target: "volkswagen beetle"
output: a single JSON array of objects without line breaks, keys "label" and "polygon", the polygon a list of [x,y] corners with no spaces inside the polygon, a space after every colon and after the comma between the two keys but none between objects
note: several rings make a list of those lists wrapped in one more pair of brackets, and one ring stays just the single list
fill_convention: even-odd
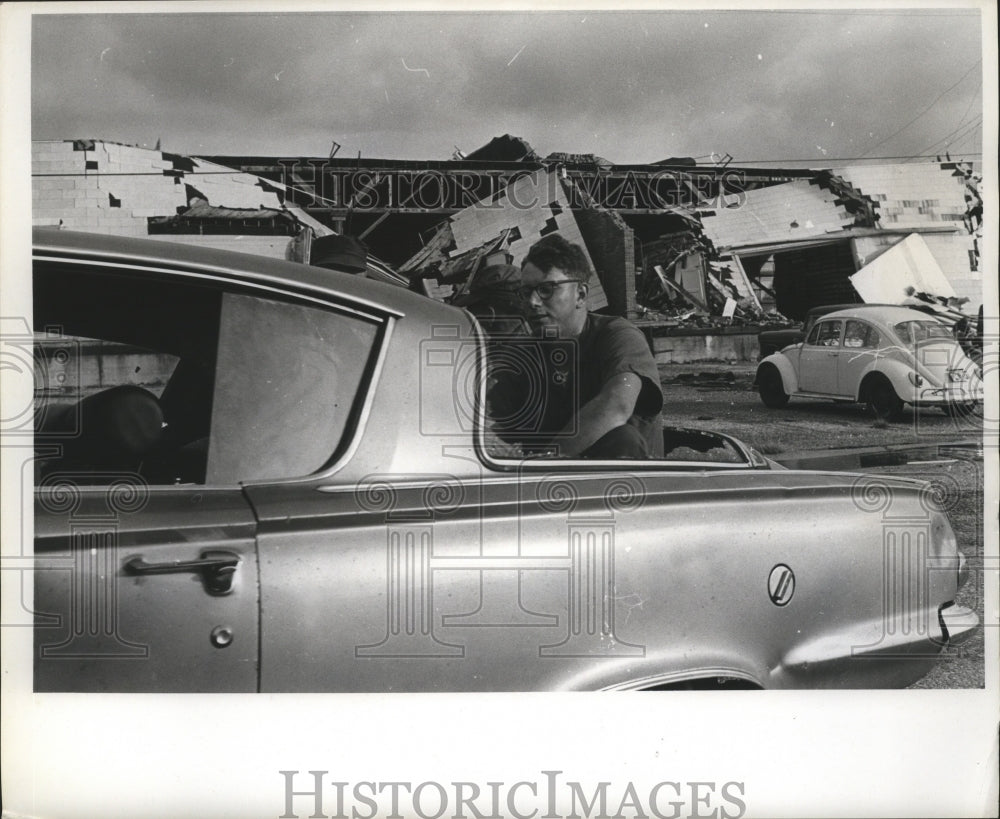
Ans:
[{"label": "volkswagen beetle", "polygon": [[34,480],[34,686],[36,691],[267,692],[893,687],[911,684],[933,667],[944,647],[965,638],[979,625],[975,613],[953,603],[967,570],[935,487],[901,479],[779,469],[728,435],[667,429],[663,460],[601,462],[513,456],[495,442],[486,408],[489,348],[471,314],[395,287],[320,268],[170,243],[42,230],[35,232],[33,337],[37,363]]},{"label": "volkswagen beetle", "polygon": [[826,314],[814,323],[804,340],[765,357],[758,365],[755,382],[763,404],[774,409],[784,406],[791,396],[864,403],[875,418],[889,420],[898,417],[907,403],[916,407],[937,407],[949,413],[966,413],[984,399],[980,367],[967,356],[947,324],[923,312],[896,306],[859,305]]}]

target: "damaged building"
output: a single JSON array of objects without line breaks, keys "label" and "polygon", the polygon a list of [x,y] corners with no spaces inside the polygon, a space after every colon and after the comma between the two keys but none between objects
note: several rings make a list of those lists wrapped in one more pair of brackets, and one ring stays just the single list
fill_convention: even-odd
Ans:
[{"label": "damaged building", "polygon": [[496,196],[474,204],[443,221],[426,247],[399,267],[400,272],[411,277],[430,296],[447,299],[463,294],[477,271],[491,264],[520,262],[532,244],[549,233],[557,233],[582,247],[598,275],[588,294],[588,309],[626,315],[635,313],[634,241],[631,230],[615,214],[588,203],[574,208],[570,203],[578,203],[582,194],[565,174],[543,170],[519,178]]},{"label": "damaged building", "polygon": [[[142,237],[235,251],[309,263],[314,239],[334,235],[335,231],[289,201],[280,184],[199,158],[106,141],[89,140],[37,141],[32,144],[32,214],[34,226]],[[368,254],[365,271],[370,277],[403,285],[407,284],[374,255]]]},{"label": "damaged building", "polygon": [[314,263],[312,245],[324,237],[323,265],[333,267],[330,238],[341,236],[363,249],[365,269],[347,268],[448,301],[462,296],[477,270],[495,263],[520,263],[532,243],[554,231],[583,246],[598,276],[589,296],[591,309],[628,317],[643,329],[661,360],[677,355],[726,359],[753,358],[759,327],[795,323],[820,303],[905,302],[907,290],[927,293],[974,313],[982,302],[979,260],[982,223],[981,179],[968,164],[946,161],[886,165],[858,164],[820,170],[733,167],[728,159],[706,166],[684,157],[643,165],[617,165],[594,154],[536,153],[526,140],[506,134],[469,153],[457,149],[449,160],[422,161],[349,157],[188,157],[109,142],[85,140],[34,143],[34,224],[182,241]]},{"label": "damaged building", "polygon": [[920,290],[920,282],[914,280],[877,291],[879,299],[867,298],[855,288],[853,277],[883,254],[914,235],[930,250],[923,260],[924,270],[935,264],[941,270],[934,280],[948,285],[934,295],[964,299],[974,311],[982,302],[978,244],[981,221],[975,221],[975,209],[981,205],[970,167],[953,162],[929,165],[857,166],[816,173],[811,180],[790,182],[744,193],[726,207],[699,210],[704,234],[720,257],[743,272],[779,314],[800,321],[809,308],[823,304],[875,301],[902,302],[907,285]]},{"label": "damaged building", "polygon": [[130,236],[147,236],[280,258],[302,259],[301,249],[296,244],[304,226],[283,205],[279,190],[270,182],[219,165],[171,153],[98,140],[33,142],[33,223],[37,226],[58,226],[66,229]]}]

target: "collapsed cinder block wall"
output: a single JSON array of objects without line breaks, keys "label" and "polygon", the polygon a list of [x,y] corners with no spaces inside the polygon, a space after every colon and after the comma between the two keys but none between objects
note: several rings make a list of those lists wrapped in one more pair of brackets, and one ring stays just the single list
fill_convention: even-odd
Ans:
[{"label": "collapsed cinder block wall", "polygon": [[607,309],[601,311],[630,318],[638,317],[636,298],[635,243],[634,233],[619,215],[611,211],[587,209],[575,210],[575,215],[584,243],[593,263],[608,301]]},{"label": "collapsed cinder block wall", "polygon": [[[280,196],[257,177],[211,163],[156,150],[95,140],[34,141],[32,145],[32,225],[49,226],[84,232],[143,237],[149,235],[149,221],[155,217],[172,217],[187,209],[192,192],[211,204],[227,208],[282,209]],[[183,242],[280,258],[291,258],[293,240],[285,236],[208,235],[192,234],[157,234],[156,240]]]},{"label": "collapsed cinder block wall", "polygon": [[[590,243],[585,236],[586,230],[579,217],[588,211],[572,207],[561,179],[552,171],[543,170],[518,176],[494,198],[483,200],[456,213],[446,221],[451,236],[448,243],[441,242],[442,227],[433,242],[434,248],[425,248],[400,266],[400,270],[413,275],[429,269],[436,262],[441,269],[452,259],[476,249],[506,233],[509,237],[506,249],[516,266],[520,266],[532,245],[544,236],[555,233],[580,246],[590,256]],[[623,230],[602,223],[602,235],[607,234],[606,239],[598,239],[595,246],[601,254],[611,260],[610,269],[619,270],[624,266],[619,260],[626,251],[615,250],[615,241],[625,243],[623,238],[614,236]],[[595,311],[605,309],[610,302],[603,288],[603,277],[592,283],[588,296],[588,308]],[[620,314],[625,315],[627,305],[623,284],[618,302]],[[632,268],[631,286],[634,291],[634,251],[628,250]],[[599,270],[610,265],[591,258],[591,265]],[[615,214],[615,225],[625,226]],[[635,306],[633,291],[630,295],[633,311]],[[611,279],[617,283],[622,277],[615,275]],[[427,292],[440,293],[429,286]]]},{"label": "collapsed cinder block wall", "polygon": [[32,217],[34,226],[60,226],[66,229],[131,236],[146,236],[149,216],[172,215],[188,204],[185,187],[180,178],[169,175],[174,165],[159,152],[97,141],[77,140],[32,143]]},{"label": "collapsed cinder block wall", "polygon": [[[845,166],[833,170],[877,203],[880,228],[896,231],[885,237],[868,237],[857,242],[859,267],[869,263],[900,241],[906,229],[911,228],[920,233],[957,294],[970,300],[967,308],[974,312],[983,301],[983,282],[980,258],[981,221],[972,217],[972,212],[982,201],[979,192],[981,179],[968,163],[950,162],[928,163],[911,163]],[[924,232],[920,229],[936,229],[943,232]]]}]

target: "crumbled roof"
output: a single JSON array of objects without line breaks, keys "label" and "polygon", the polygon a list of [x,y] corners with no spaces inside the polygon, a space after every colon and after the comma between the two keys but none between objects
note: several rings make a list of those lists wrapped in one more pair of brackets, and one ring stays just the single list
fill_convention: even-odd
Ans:
[{"label": "crumbled roof", "polygon": [[699,211],[706,236],[718,250],[750,245],[793,240],[819,236],[838,231],[855,223],[855,217],[848,212],[837,193],[805,180],[797,181],[756,189],[732,195],[726,207]]},{"label": "crumbled roof", "polygon": [[491,161],[534,161],[538,159],[537,155],[526,140],[508,134],[494,138],[485,145],[464,156],[464,160]]},{"label": "crumbled roof", "polygon": [[589,153],[585,154],[561,152],[554,152],[547,155],[542,162],[549,163],[557,163],[573,165],[592,165],[602,167],[613,167],[613,163],[602,157]]},{"label": "crumbled roof", "polygon": [[966,195],[969,191],[967,181],[971,176],[971,167],[967,171],[956,163],[913,163],[889,165],[857,165],[838,168],[833,171],[877,203],[881,226],[885,228],[903,228],[964,222],[969,205]]}]

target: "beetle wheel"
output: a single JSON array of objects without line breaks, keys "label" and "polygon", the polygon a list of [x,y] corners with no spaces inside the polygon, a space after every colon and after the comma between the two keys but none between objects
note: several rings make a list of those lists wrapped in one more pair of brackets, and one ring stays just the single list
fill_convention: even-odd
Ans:
[{"label": "beetle wheel", "polygon": [[880,379],[869,386],[866,405],[869,413],[878,420],[888,421],[896,418],[902,413],[904,402],[899,398],[891,384],[886,380]]},{"label": "beetle wheel", "polygon": [[780,372],[773,366],[769,365],[760,369],[757,376],[758,391],[761,399],[765,406],[776,409],[783,407],[788,403],[789,395],[785,392]]}]

